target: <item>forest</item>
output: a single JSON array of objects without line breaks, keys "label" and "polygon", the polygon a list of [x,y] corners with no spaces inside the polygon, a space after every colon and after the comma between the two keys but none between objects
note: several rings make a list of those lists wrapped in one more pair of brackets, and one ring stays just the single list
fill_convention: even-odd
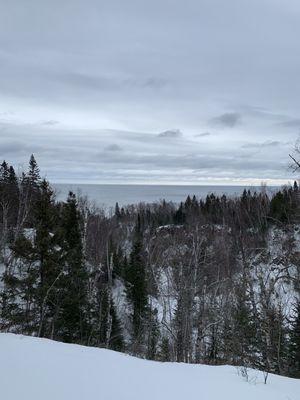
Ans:
[{"label": "forest", "polygon": [[271,195],[263,185],[257,193],[246,189],[240,197],[232,197],[209,195],[203,200],[190,195],[180,204],[163,201],[122,206],[122,197],[110,213],[94,204],[85,196],[78,196],[71,192],[65,201],[56,201],[55,192],[48,181],[42,178],[37,162],[32,154],[27,171],[18,176],[13,166],[3,160],[0,170],[0,331],[42,337],[64,342],[106,348],[153,360],[219,365],[226,364],[261,369],[268,372],[300,378],[300,190],[297,183],[282,188]]}]

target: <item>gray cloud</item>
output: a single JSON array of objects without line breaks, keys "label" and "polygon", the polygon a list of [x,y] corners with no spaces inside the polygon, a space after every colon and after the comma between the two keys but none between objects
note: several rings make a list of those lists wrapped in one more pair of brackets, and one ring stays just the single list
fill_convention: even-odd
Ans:
[{"label": "gray cloud", "polygon": [[[298,38],[300,34],[299,16],[300,4],[294,0],[287,2],[256,0],[245,2],[214,0],[190,0],[188,4],[158,0],[147,2],[132,0],[125,6],[122,0],[113,0],[109,2],[77,0],[73,2],[27,0],[1,2],[0,22],[0,158],[8,157],[10,162],[25,166],[30,153],[35,152],[43,171],[53,180],[81,179],[95,181],[129,181],[177,182],[180,177],[186,182],[209,178],[228,182],[240,179],[291,179],[283,165],[288,156],[288,147],[296,140],[300,126],[298,105],[300,101],[300,83],[298,77],[300,58]],[[180,127],[184,135],[178,130],[164,130],[173,126]]]},{"label": "gray cloud", "polygon": [[17,160],[13,161],[15,162],[18,160],[20,156],[23,157],[21,156],[29,157],[27,156],[34,152],[39,152],[44,150],[44,147],[36,144],[27,143],[23,141],[19,141],[1,140],[0,143],[0,156],[2,159],[9,158],[10,160],[15,158]]},{"label": "gray cloud", "polygon": [[[123,182],[127,180],[131,182],[148,182],[155,178],[162,182],[169,181],[178,183],[182,180],[188,182],[194,182],[200,179],[221,180],[252,179],[258,176],[265,179],[274,176],[281,179],[285,178],[287,154],[284,148],[285,142],[280,145],[274,141],[255,143],[251,143],[252,146],[245,146],[242,153],[239,147],[232,147],[230,143],[226,144],[222,143],[196,142],[180,135],[174,140],[157,140],[157,134],[112,130],[66,130],[57,125],[51,127],[51,137],[47,136],[48,127],[35,124],[29,125],[2,124],[3,132],[0,139],[1,155],[9,162],[26,169],[30,152],[34,153],[40,165],[42,172],[47,174],[48,179],[56,181],[81,180],[87,182]],[[15,137],[14,141],[10,140],[13,131]],[[253,153],[258,147],[261,151]]]},{"label": "gray cloud", "polygon": [[53,126],[59,124],[59,121],[53,120],[47,120],[45,121],[44,121],[40,124],[48,126]]},{"label": "gray cloud", "polygon": [[280,123],[279,122],[279,126],[290,128],[300,128],[300,119],[292,119],[284,121]]},{"label": "gray cloud", "polygon": [[242,144],[242,148],[254,149],[259,148],[259,149],[264,148],[274,147],[279,146],[284,144],[278,141],[264,141],[266,142],[258,143],[247,143],[243,145]]},{"label": "gray cloud", "polygon": [[153,88],[162,88],[166,86],[167,84],[167,80],[162,78],[148,77],[150,78],[145,79],[145,80],[142,84],[144,85],[142,86]]},{"label": "gray cloud", "polygon": [[204,133],[195,134],[194,137],[206,137],[211,135],[211,133],[209,132],[202,132]]},{"label": "gray cloud", "polygon": [[169,130],[162,132],[158,134],[158,137],[169,138],[177,138],[182,136],[182,132],[178,129],[172,129],[174,130]]},{"label": "gray cloud", "polygon": [[12,156],[24,151],[24,143],[20,142],[12,141],[8,142],[1,142],[1,154],[3,157],[8,155]]},{"label": "gray cloud", "polygon": [[122,148],[117,144],[112,144],[105,147],[105,149],[106,151],[113,152],[117,151],[118,152],[122,150]]},{"label": "gray cloud", "polygon": [[223,127],[233,128],[241,122],[241,116],[239,113],[235,113],[231,112],[233,113],[225,113],[219,116],[212,118],[210,121],[211,124]]}]

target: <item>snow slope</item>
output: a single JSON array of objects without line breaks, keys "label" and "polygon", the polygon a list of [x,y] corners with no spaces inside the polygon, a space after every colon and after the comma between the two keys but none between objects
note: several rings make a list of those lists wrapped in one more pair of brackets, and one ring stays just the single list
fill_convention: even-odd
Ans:
[{"label": "snow slope", "polygon": [[248,383],[239,375],[236,368],[227,366],[217,366],[191,365],[172,363],[163,363],[146,361],[107,350],[64,344],[48,340],[9,334],[0,334],[0,398],[4,400],[107,400],[158,400],[200,399],[205,400],[300,400],[300,380],[270,375],[266,386],[262,383],[263,377],[261,372],[252,372],[252,377],[256,382]]}]

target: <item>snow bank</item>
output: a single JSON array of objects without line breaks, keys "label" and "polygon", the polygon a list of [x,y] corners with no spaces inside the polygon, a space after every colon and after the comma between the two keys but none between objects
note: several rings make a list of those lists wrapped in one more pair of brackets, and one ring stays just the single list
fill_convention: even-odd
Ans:
[{"label": "snow bank", "polygon": [[251,373],[255,378],[252,383],[247,382],[237,374],[236,368],[227,366],[210,366],[152,362],[139,359],[112,351],[81,346],[64,344],[48,340],[9,334],[0,334],[0,398],[4,400],[107,400],[180,400],[184,399],[219,400],[298,400],[300,396],[300,380],[270,375],[266,386],[262,382],[263,378],[262,373],[253,371]]}]

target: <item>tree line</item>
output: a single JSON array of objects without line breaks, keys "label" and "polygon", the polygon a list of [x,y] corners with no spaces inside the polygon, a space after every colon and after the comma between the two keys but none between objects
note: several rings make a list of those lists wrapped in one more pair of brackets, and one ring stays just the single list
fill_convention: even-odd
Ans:
[{"label": "tree line", "polygon": [[41,177],[35,158],[31,156],[27,171],[17,176],[13,167],[4,161],[0,168],[0,258],[1,274],[0,307],[0,328],[2,332],[13,332],[117,350],[154,360],[198,363],[242,365],[300,378],[300,253],[298,249],[300,191],[296,182],[290,187],[285,187],[270,196],[264,187],[258,192],[245,191],[238,197],[209,195],[204,199],[188,196],[185,202],[178,204],[162,201],[151,204],[139,204],[120,207],[118,203],[111,215],[91,204],[86,197],[78,197],[71,191],[65,201],[57,201],[51,185]]}]

